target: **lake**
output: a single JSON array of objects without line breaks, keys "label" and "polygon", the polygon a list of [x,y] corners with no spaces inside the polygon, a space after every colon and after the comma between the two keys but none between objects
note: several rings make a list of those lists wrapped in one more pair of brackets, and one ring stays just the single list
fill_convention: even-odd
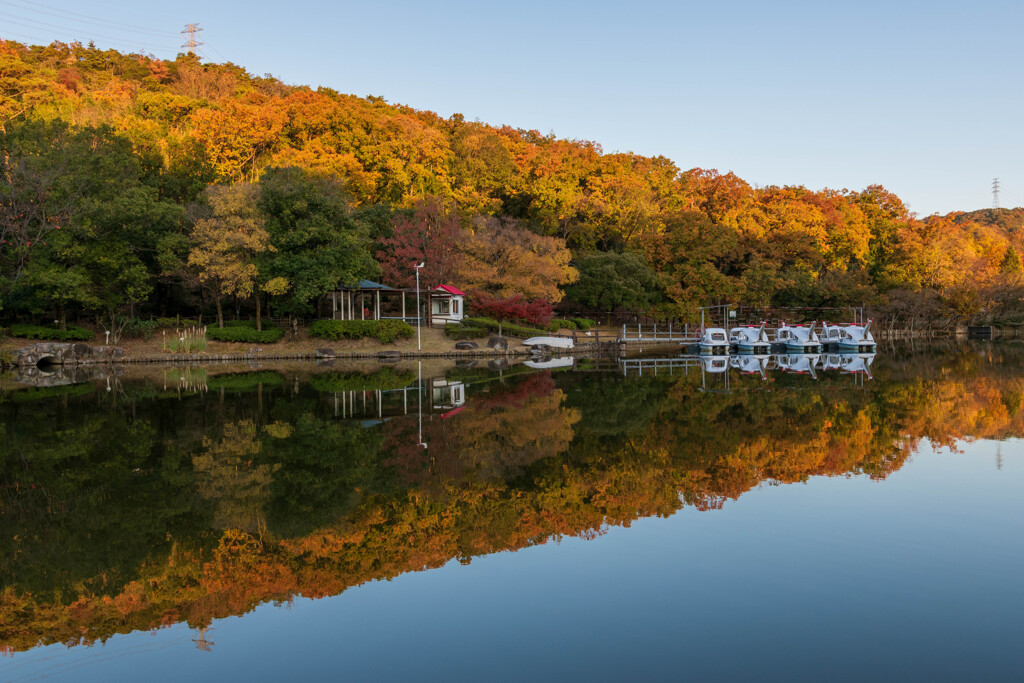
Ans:
[{"label": "lake", "polygon": [[1013,345],[966,345],[882,350],[874,359],[840,359],[808,369],[792,359],[775,359],[758,367],[682,358],[578,359],[570,365],[426,362],[126,369],[73,384],[0,390],[0,680],[52,681],[309,680],[863,680],[867,679],[1010,680],[1024,678],[1024,409],[1024,349]]}]

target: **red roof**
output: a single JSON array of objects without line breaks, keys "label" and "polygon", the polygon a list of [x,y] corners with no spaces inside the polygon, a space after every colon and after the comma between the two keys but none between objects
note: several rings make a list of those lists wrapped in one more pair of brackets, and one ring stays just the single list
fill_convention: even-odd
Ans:
[{"label": "red roof", "polygon": [[446,419],[452,417],[461,411],[467,406],[463,405],[456,408],[441,415],[441,419]]},{"label": "red roof", "polygon": [[438,285],[434,290],[442,290],[450,294],[458,296],[466,296],[466,294],[460,290],[450,285]]}]

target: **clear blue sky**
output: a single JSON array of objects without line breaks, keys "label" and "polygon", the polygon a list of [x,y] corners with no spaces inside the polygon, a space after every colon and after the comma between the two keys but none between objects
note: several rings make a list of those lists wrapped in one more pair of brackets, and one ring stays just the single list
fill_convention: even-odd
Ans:
[{"label": "clear blue sky", "polygon": [[1024,1],[951,2],[718,2],[594,1],[490,3],[452,0],[290,1],[132,3],[115,0],[0,0],[0,36],[31,43],[93,39],[97,45],[173,58],[184,38],[178,33],[190,21],[202,25],[203,54],[210,61],[232,61],[257,74],[270,73],[290,84],[320,85],[451,115],[596,141],[606,150],[668,156],[682,169],[698,167],[732,171],[753,184],[861,189],[876,182],[899,194],[918,215],[992,206],[991,181],[1000,177],[1002,206],[1024,206],[1024,90],[1020,73],[1024,60]]}]

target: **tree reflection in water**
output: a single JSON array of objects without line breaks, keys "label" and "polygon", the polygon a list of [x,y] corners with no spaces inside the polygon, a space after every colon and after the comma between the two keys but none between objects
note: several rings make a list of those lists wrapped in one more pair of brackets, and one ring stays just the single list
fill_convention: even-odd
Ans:
[{"label": "tree reflection in water", "polygon": [[[11,652],[51,642],[94,642],[118,633],[187,621],[196,629],[271,600],[334,595],[361,583],[570,535],[590,537],[645,516],[672,514],[685,505],[714,509],[762,483],[789,483],[813,477],[861,474],[880,479],[899,469],[924,439],[942,447],[971,439],[1024,435],[1024,376],[1017,352],[967,353],[955,350],[878,358],[874,380],[861,385],[827,372],[813,384],[797,376],[733,376],[730,393],[703,393],[696,373],[623,378],[582,361],[578,372],[450,369],[445,377],[424,378],[420,395],[415,372],[389,370],[376,374],[334,372],[299,378],[273,372],[208,376],[201,389],[185,390],[162,382],[122,381],[118,402],[108,400],[103,384],[0,392],[0,646]],[[417,405],[424,410],[421,449]]]}]

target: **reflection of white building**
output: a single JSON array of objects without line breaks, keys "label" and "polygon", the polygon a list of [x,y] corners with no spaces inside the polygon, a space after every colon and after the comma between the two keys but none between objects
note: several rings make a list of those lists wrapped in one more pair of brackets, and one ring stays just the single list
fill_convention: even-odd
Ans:
[{"label": "reflection of white building", "polygon": [[449,322],[459,322],[465,317],[464,306],[465,293],[450,285],[439,285],[432,290],[430,295],[431,317],[431,323],[444,325]]},{"label": "reflection of white building", "polygon": [[431,383],[431,395],[433,408],[439,410],[450,410],[461,406],[465,404],[465,386],[463,382],[459,381],[449,381],[443,378],[434,378]]}]

